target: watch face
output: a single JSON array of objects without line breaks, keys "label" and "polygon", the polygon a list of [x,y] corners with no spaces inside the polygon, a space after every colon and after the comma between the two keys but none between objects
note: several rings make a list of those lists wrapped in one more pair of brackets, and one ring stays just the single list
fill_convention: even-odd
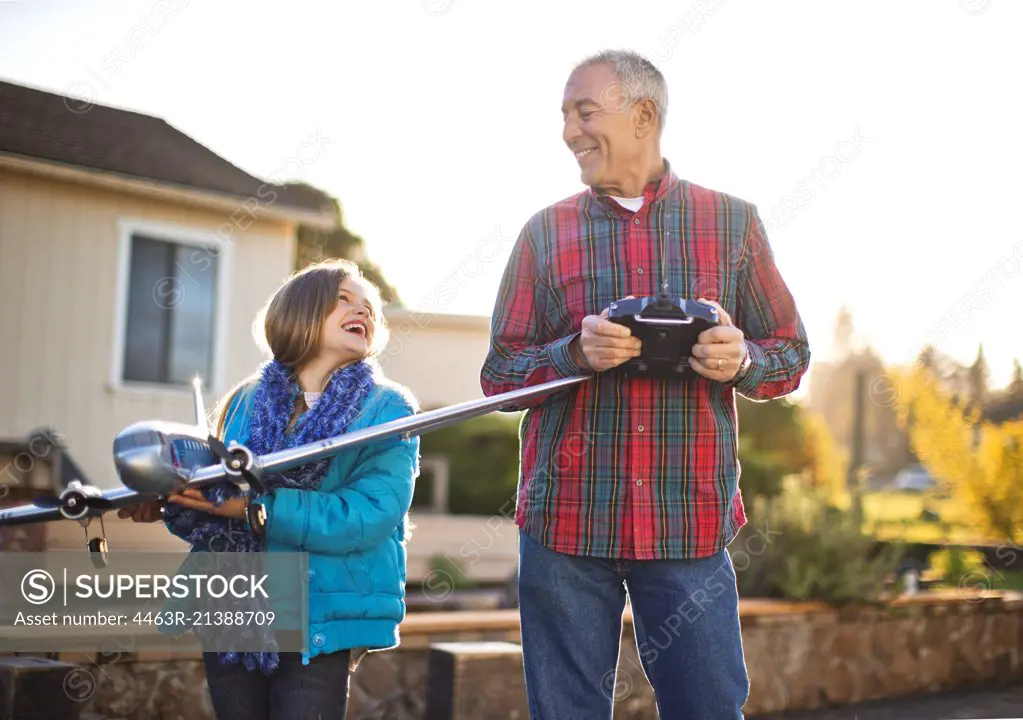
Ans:
[{"label": "watch face", "polygon": [[253,503],[250,507],[250,522],[256,530],[260,530],[265,526],[266,518],[266,510],[264,505],[256,503]]}]

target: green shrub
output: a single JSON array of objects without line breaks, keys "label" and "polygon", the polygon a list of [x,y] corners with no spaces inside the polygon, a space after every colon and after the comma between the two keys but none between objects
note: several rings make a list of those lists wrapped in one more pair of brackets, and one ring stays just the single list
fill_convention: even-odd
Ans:
[{"label": "green shrub", "polygon": [[[420,451],[422,455],[433,454],[445,455],[449,462],[448,510],[453,514],[512,516],[514,512],[519,466],[519,414],[494,413],[422,435]],[[425,470],[422,478],[417,484],[413,507],[428,503],[431,496],[432,481]]]},{"label": "green shrub", "polygon": [[826,501],[824,492],[788,485],[775,498],[755,497],[751,521],[730,547],[737,574],[740,593],[746,597],[766,597],[820,601],[838,605],[849,603],[872,603],[881,599],[886,581],[901,560],[903,550],[896,546],[879,547],[872,536],[864,532],[854,513],[835,508]]},{"label": "green shrub", "polygon": [[744,443],[740,441],[739,459],[741,464],[741,475],[744,498],[775,497],[781,490],[783,477],[786,473],[786,468],[784,463],[773,457],[750,448],[750,443]]}]

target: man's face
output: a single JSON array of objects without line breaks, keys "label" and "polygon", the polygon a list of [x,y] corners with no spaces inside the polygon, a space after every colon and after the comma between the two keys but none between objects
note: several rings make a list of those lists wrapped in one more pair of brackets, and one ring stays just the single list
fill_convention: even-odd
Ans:
[{"label": "man's face", "polygon": [[571,75],[566,85],[562,108],[564,121],[563,138],[580,165],[582,182],[595,189],[613,189],[628,176],[628,168],[640,154],[640,145],[636,133],[634,113],[631,108],[622,108],[621,84],[610,65],[602,64],[579,69]]}]

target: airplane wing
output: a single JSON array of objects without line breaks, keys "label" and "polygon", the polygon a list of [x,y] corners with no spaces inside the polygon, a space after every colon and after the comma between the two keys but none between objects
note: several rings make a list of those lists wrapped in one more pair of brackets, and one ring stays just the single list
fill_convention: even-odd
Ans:
[{"label": "airplane wing", "polygon": [[[62,506],[66,502],[67,490],[61,497],[47,496],[36,499],[30,504],[0,510],[0,527],[53,521],[65,519],[60,510]],[[122,487],[103,491],[95,495],[83,494],[79,493],[77,497],[93,510],[103,512],[157,499],[156,495],[144,495],[133,490]]]},{"label": "airplane wing", "polygon": [[144,502],[147,502],[159,499],[158,495],[145,495],[134,490],[122,487],[103,491],[100,496],[105,500],[109,502],[109,507],[105,508],[115,510],[124,507]]},{"label": "airplane wing", "polygon": [[4,509],[0,509],[0,527],[45,522],[63,519],[58,507],[42,507],[33,504]]},{"label": "airplane wing", "polygon": [[[257,478],[260,474],[278,472],[333,456],[342,451],[368,442],[404,435],[421,435],[499,410],[519,407],[518,403],[555,392],[578,384],[593,376],[586,375],[566,378],[482,399],[470,401],[415,415],[306,445],[252,458],[251,466],[245,469]],[[37,498],[32,504],[0,510],[0,526],[7,526],[52,521],[64,519],[62,507],[76,518],[81,512],[83,503],[90,511],[89,516],[131,505],[158,499],[157,495],[144,493],[125,487],[96,492],[94,488],[86,489],[69,487],[58,497]],[[186,487],[200,487],[228,478],[224,463],[198,469],[190,475]],[[201,412],[197,401],[197,413]]]},{"label": "airplane wing", "polygon": [[[481,399],[469,401],[430,411],[301,446],[284,450],[253,458],[251,470],[257,477],[262,473],[275,473],[335,455],[341,451],[372,441],[403,435],[419,435],[433,431],[502,409],[515,407],[521,402],[568,388],[591,378],[591,375],[581,375],[557,380]],[[187,487],[200,487],[220,481],[228,477],[224,464],[196,469],[189,477]]]}]

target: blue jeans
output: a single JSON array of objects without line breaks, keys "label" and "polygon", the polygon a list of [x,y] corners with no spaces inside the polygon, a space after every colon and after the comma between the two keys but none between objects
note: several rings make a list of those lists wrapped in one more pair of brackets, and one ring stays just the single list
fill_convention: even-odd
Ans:
[{"label": "blue jeans", "polygon": [[[636,561],[578,557],[552,551],[520,531],[519,593],[525,677],[531,720],[611,720],[615,694],[625,695],[645,676],[654,690],[660,720],[709,720],[742,718],[749,687],[741,640],[736,580],[730,556],[725,549],[705,559]],[[632,607],[637,644],[642,668],[625,666],[617,673],[626,592]]]},{"label": "blue jeans", "polygon": [[215,653],[203,653],[208,687],[216,716],[220,720],[346,720],[349,685],[349,651],[316,656],[304,667],[299,653],[280,653],[280,665],[271,677],[266,677],[258,670],[249,672],[242,664],[225,665],[219,663]]}]

